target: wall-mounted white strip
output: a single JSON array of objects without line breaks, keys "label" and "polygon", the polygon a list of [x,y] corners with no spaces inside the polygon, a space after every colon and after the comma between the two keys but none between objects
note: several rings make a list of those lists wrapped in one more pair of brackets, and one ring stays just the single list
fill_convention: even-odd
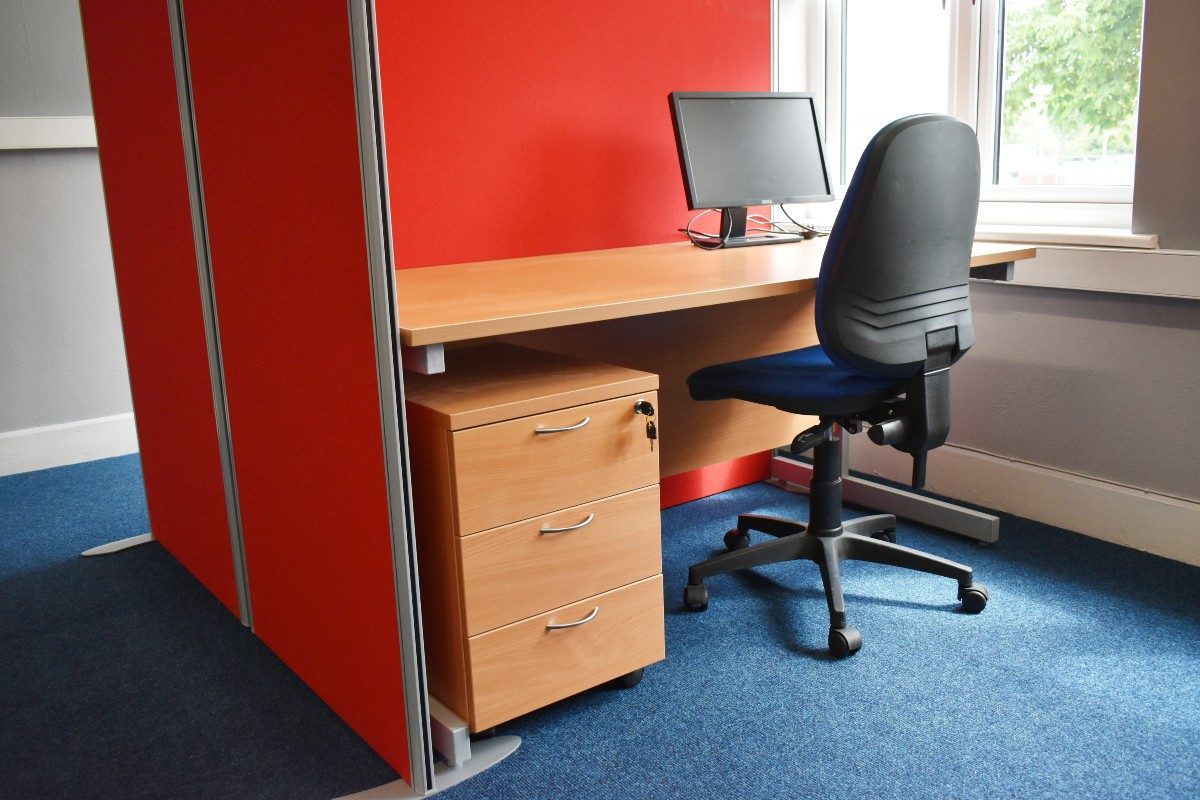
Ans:
[{"label": "wall-mounted white strip", "polygon": [[97,142],[93,116],[36,116],[32,117],[0,117],[0,150],[83,148],[97,148]]},{"label": "wall-mounted white strip", "polygon": [[0,476],[73,464],[96,459],[107,458],[138,452],[139,446],[132,412],[115,415],[10,431],[0,433]]}]

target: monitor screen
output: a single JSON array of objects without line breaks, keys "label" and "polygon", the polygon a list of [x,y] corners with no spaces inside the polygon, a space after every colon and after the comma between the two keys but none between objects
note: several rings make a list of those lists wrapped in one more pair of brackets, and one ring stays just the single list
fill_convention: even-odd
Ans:
[{"label": "monitor screen", "polygon": [[703,93],[675,92],[670,95],[673,119],[690,209],[722,208],[800,202],[829,201],[833,196],[814,96],[806,93]]}]

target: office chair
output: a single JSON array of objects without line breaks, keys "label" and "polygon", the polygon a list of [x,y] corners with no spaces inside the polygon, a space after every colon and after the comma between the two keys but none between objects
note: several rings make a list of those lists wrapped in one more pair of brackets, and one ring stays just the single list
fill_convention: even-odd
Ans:
[{"label": "office chair", "polygon": [[[795,455],[814,449],[808,523],[745,513],[725,536],[726,552],[690,567],[683,605],[697,611],[708,608],[707,577],[756,566],[801,559],[814,561],[820,569],[830,615],[829,649],[836,658],[846,657],[862,648],[862,636],[846,620],[839,565],[842,560],[855,559],[901,567],[956,579],[963,610],[977,614],[988,602],[986,587],[973,581],[972,568],[895,544],[895,516],[877,515],[843,522],[839,430],[854,433],[869,425],[869,438],[913,455],[913,487],[924,486],[926,452],[944,443],[949,429],[949,368],[974,342],[968,295],[969,263],[979,198],[980,172],[977,140],[971,128],[950,116],[922,114],[891,122],[873,138],[862,155],[831,232],[816,288],[816,324],[820,345],[706,367],[687,378],[694,400],[740,399],[819,418],[819,423],[797,435],[790,448]],[[750,546],[748,532],[758,531],[778,538]]]}]

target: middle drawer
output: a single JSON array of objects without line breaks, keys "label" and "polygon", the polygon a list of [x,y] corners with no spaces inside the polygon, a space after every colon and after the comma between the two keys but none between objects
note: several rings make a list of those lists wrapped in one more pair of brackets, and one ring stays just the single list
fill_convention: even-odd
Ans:
[{"label": "middle drawer", "polygon": [[[467,635],[472,636],[662,572],[658,485],[634,491],[460,538],[463,604]],[[557,528],[574,529],[545,532]]]}]

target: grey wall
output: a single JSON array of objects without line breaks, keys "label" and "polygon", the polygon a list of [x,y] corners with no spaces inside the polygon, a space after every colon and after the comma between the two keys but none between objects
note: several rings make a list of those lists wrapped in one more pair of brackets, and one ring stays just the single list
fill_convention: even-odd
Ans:
[{"label": "grey wall", "polygon": [[[131,408],[97,153],[94,149],[0,151],[0,433],[130,412]],[[80,22],[76,0],[0,0],[0,116],[75,116],[91,114]]]},{"label": "grey wall", "polygon": [[1176,0],[1147,0],[1144,25],[1142,77],[1139,110],[1133,215],[1133,231],[1159,234],[1161,247],[1200,250],[1200,79],[1200,2]]},{"label": "grey wall", "polygon": [[0,0],[0,116],[66,116],[89,115],[91,111],[77,0]]},{"label": "grey wall", "polygon": [[[1196,469],[1195,408],[1200,386],[1200,299],[1143,297],[1092,291],[974,282],[971,297],[978,344],[952,371],[953,416],[950,443],[1075,474],[1200,502],[1200,470]],[[1149,255],[1127,254],[1132,268]]]},{"label": "grey wall", "polygon": [[98,163],[95,150],[0,151],[0,225],[0,377],[0,432],[130,412],[131,406]]}]

